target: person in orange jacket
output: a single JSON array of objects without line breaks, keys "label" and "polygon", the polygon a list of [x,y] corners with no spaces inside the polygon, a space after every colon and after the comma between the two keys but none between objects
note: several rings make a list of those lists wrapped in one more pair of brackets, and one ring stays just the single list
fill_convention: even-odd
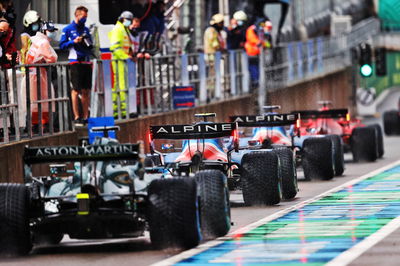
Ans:
[{"label": "person in orange jacket", "polygon": [[249,70],[252,82],[252,86],[253,88],[258,85],[259,75],[259,56],[262,48],[267,49],[272,48],[272,40],[271,36],[272,28],[272,23],[267,19],[258,19],[257,22],[247,28],[246,33],[246,37],[245,48],[246,52],[249,57]]}]

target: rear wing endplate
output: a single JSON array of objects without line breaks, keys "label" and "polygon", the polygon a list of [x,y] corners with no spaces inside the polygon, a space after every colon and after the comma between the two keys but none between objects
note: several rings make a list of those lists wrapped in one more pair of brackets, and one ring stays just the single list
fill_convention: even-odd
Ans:
[{"label": "rear wing endplate", "polygon": [[260,115],[250,115],[234,116],[230,116],[230,121],[233,122],[238,123],[238,126],[245,127],[271,127],[289,125],[295,124],[298,119],[300,118],[299,114],[293,113],[288,114],[282,114]]},{"label": "rear wing endplate", "polygon": [[316,110],[298,111],[294,111],[291,113],[299,113],[301,117],[301,119],[308,119],[327,118],[346,118],[346,116],[348,113],[348,109],[332,109],[328,110],[324,110],[322,111]]},{"label": "rear wing endplate", "polygon": [[25,147],[24,155],[23,159],[26,164],[46,163],[51,162],[82,161],[94,161],[117,160],[132,160],[140,158],[140,143],[137,144],[124,144],[102,145],[88,145],[83,147],[81,146],[64,146],[42,147]]},{"label": "rear wing endplate", "polygon": [[170,125],[154,126],[150,126],[151,139],[203,139],[224,137],[231,136],[236,128],[237,128],[236,123],[199,123],[192,125]]}]

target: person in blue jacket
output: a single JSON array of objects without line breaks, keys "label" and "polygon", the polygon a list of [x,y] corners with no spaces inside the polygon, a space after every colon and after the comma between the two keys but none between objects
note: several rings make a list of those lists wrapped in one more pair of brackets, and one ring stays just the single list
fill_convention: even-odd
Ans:
[{"label": "person in blue jacket", "polygon": [[[75,19],[63,29],[60,41],[60,48],[64,50],[69,50],[69,54],[68,58],[70,63],[71,79],[72,86],[71,95],[72,106],[74,117],[74,123],[77,124],[81,123],[86,124],[89,116],[90,93],[92,77],[92,66],[90,60],[92,53],[92,38],[89,29],[85,26],[88,10],[85,6],[78,6],[75,11]],[[80,116],[79,109],[79,94],[81,95],[82,111],[82,116]]]}]

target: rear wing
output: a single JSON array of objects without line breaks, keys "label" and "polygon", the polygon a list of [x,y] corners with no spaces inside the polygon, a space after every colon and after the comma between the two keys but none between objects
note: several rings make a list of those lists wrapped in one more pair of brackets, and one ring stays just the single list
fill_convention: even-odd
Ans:
[{"label": "rear wing", "polygon": [[172,125],[154,126],[150,126],[150,136],[151,140],[156,139],[203,139],[225,137],[233,135],[234,131],[237,127],[236,123],[199,123],[192,125]]},{"label": "rear wing", "polygon": [[327,118],[346,118],[346,116],[348,113],[348,109],[332,109],[328,110],[324,110],[322,111],[316,110],[296,111],[291,112],[294,113],[299,113],[302,120],[303,119],[308,119]]},{"label": "rear wing", "polygon": [[73,161],[95,161],[118,160],[132,160],[140,158],[141,144],[124,144],[102,145],[74,146],[64,146],[42,147],[25,147],[24,155],[23,159],[26,164],[30,164]]},{"label": "rear wing", "polygon": [[293,113],[288,114],[282,114],[260,115],[250,115],[234,116],[230,116],[230,121],[233,122],[238,123],[238,126],[245,127],[274,127],[279,126],[290,125],[295,124],[298,119],[300,118],[299,114]]}]

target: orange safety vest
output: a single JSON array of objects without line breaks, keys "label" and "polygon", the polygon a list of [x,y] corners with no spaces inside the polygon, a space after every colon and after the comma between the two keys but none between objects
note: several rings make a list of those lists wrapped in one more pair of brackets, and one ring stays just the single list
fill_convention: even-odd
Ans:
[{"label": "orange safety vest", "polygon": [[256,31],[256,26],[254,25],[252,25],[248,27],[246,31],[246,37],[245,48],[247,55],[252,56],[256,56],[260,54],[260,50],[259,46],[261,42],[261,41]]}]

